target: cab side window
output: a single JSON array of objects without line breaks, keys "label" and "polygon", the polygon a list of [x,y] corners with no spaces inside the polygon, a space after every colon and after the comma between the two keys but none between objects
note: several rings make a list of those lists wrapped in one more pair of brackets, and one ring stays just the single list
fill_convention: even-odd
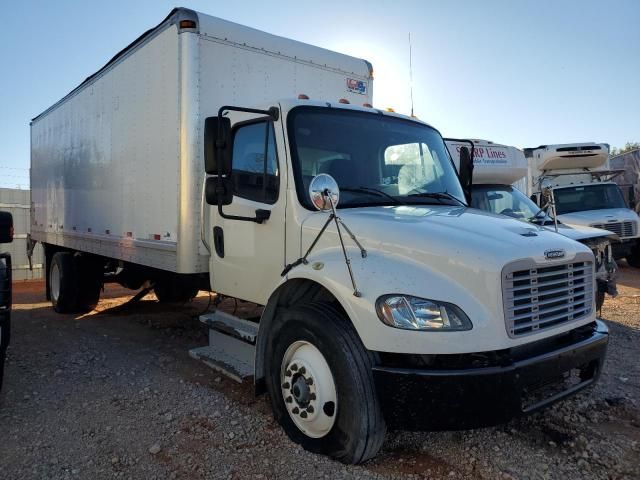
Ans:
[{"label": "cab side window", "polygon": [[272,123],[262,121],[241,126],[235,130],[233,144],[232,171],[232,179],[234,186],[234,195],[243,198],[263,203],[272,204],[277,201],[279,189],[279,172],[273,126]]}]

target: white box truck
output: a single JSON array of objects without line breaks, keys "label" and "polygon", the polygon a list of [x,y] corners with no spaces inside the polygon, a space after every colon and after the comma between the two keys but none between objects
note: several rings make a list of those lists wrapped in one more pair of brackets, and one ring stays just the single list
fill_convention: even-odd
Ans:
[{"label": "white box truck", "polygon": [[57,312],[86,310],[96,303],[103,281],[117,281],[132,288],[152,284],[160,300],[186,300],[199,288],[261,305],[259,318],[240,318],[217,311],[201,317],[210,328],[210,344],[190,353],[237,380],[253,377],[257,393],[268,392],[275,417],[290,437],[307,449],[353,464],[371,458],[380,448],[387,428],[438,429],[478,427],[532,412],[594,383],[602,369],[608,338],[605,324],[596,320],[594,258],[588,247],[548,231],[506,217],[492,216],[466,207],[462,186],[438,130],[418,120],[372,108],[372,69],[365,61],[268,34],[185,9],[175,9],[161,24],[144,34],[73,91],[31,122],[32,162],[33,239],[45,245],[48,294]]},{"label": "white box truck", "polygon": [[616,279],[617,273],[617,266],[613,257],[612,245],[619,241],[617,236],[607,230],[577,225],[571,226],[563,224],[550,208],[541,208],[522,192],[526,190],[526,183],[528,179],[528,165],[523,151],[515,147],[495,143],[491,141],[478,139],[444,139],[457,169],[460,164],[460,152],[464,146],[470,150],[474,167],[473,171],[471,191],[471,206],[488,212],[509,216],[551,230],[588,246],[594,255],[597,287],[596,298],[596,309],[600,310],[607,294],[613,296],[617,295]]},{"label": "white box truck", "polygon": [[619,236],[620,242],[614,243],[614,255],[616,259],[625,258],[630,265],[640,268],[640,217],[626,205],[623,194],[619,186],[611,180],[624,171],[608,169],[609,145],[587,142],[586,143],[545,145],[535,148],[524,148],[529,164],[528,194],[540,205],[548,201],[554,203],[560,220],[565,224],[590,226],[608,230]]}]

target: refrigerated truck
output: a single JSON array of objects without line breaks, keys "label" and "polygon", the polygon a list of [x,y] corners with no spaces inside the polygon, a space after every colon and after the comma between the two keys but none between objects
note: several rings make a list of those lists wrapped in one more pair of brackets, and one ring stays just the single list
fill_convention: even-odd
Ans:
[{"label": "refrigerated truck", "polygon": [[545,196],[551,196],[558,214],[558,218],[568,225],[582,225],[609,230],[619,236],[620,242],[613,244],[616,259],[625,258],[630,265],[640,268],[640,217],[625,202],[624,196],[618,185],[612,181],[623,170],[612,170],[608,168],[609,145],[586,142],[571,144],[543,145],[536,148],[524,148],[529,168],[528,194],[537,200],[538,205],[545,202]]},{"label": "refrigerated truck", "polygon": [[594,256],[587,247],[533,225],[467,208],[462,187],[439,131],[422,121],[372,107],[372,66],[366,61],[272,35],[186,9],[176,9],[64,98],[31,121],[32,240],[45,244],[48,295],[57,312],[85,311],[97,303],[102,282],[115,281],[132,288],[152,285],[160,300],[187,300],[200,288],[259,305],[258,316],[244,319],[216,310],[201,317],[209,327],[209,344],[189,353],[239,381],[252,377],[257,393],[269,392],[274,416],[291,438],[310,451],[326,454],[347,463],[363,462],[379,450],[387,428],[432,429],[470,428],[499,422],[540,409],[595,382],[602,368],[608,339],[606,326],[595,319],[594,296]]},{"label": "refrigerated truck", "polygon": [[607,294],[613,296],[617,295],[617,266],[613,256],[613,245],[619,241],[618,236],[607,230],[579,225],[569,226],[561,222],[549,206],[542,209],[519,189],[523,188],[525,192],[528,178],[528,164],[523,151],[513,146],[509,146],[482,139],[444,139],[457,169],[460,164],[460,153],[463,146],[470,149],[474,166],[471,190],[471,206],[483,210],[498,214],[505,215],[530,223],[535,224],[584,244],[591,249],[595,259],[596,283],[596,309],[600,310]]}]

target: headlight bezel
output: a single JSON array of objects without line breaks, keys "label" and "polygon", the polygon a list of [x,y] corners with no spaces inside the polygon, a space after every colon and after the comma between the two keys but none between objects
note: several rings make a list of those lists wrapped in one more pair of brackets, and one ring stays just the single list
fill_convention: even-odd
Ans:
[{"label": "headlight bezel", "polygon": [[[376,300],[375,305],[376,313],[380,321],[387,326],[405,331],[424,332],[466,332],[473,329],[473,324],[466,313],[458,306],[453,303],[405,294],[395,293],[382,295]],[[417,325],[417,320],[415,308],[416,303],[430,303],[438,308],[440,314],[440,318],[443,319],[442,326]],[[404,322],[404,326],[398,323],[393,315],[388,318],[389,311],[394,308],[387,302],[393,299],[403,299],[405,309],[408,308],[412,315],[414,322]],[[451,317],[460,319],[460,325],[451,325]],[[450,324],[445,326],[445,321]]]}]

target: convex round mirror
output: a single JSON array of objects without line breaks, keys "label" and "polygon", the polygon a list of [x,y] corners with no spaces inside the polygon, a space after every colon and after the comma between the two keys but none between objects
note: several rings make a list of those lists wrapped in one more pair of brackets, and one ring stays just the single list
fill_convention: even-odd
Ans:
[{"label": "convex round mirror", "polygon": [[338,185],[335,179],[331,176],[327,174],[319,174],[311,180],[309,188],[309,195],[312,203],[318,210],[325,211],[331,211],[331,203],[327,194],[331,196],[334,207],[337,207],[340,193]]}]

